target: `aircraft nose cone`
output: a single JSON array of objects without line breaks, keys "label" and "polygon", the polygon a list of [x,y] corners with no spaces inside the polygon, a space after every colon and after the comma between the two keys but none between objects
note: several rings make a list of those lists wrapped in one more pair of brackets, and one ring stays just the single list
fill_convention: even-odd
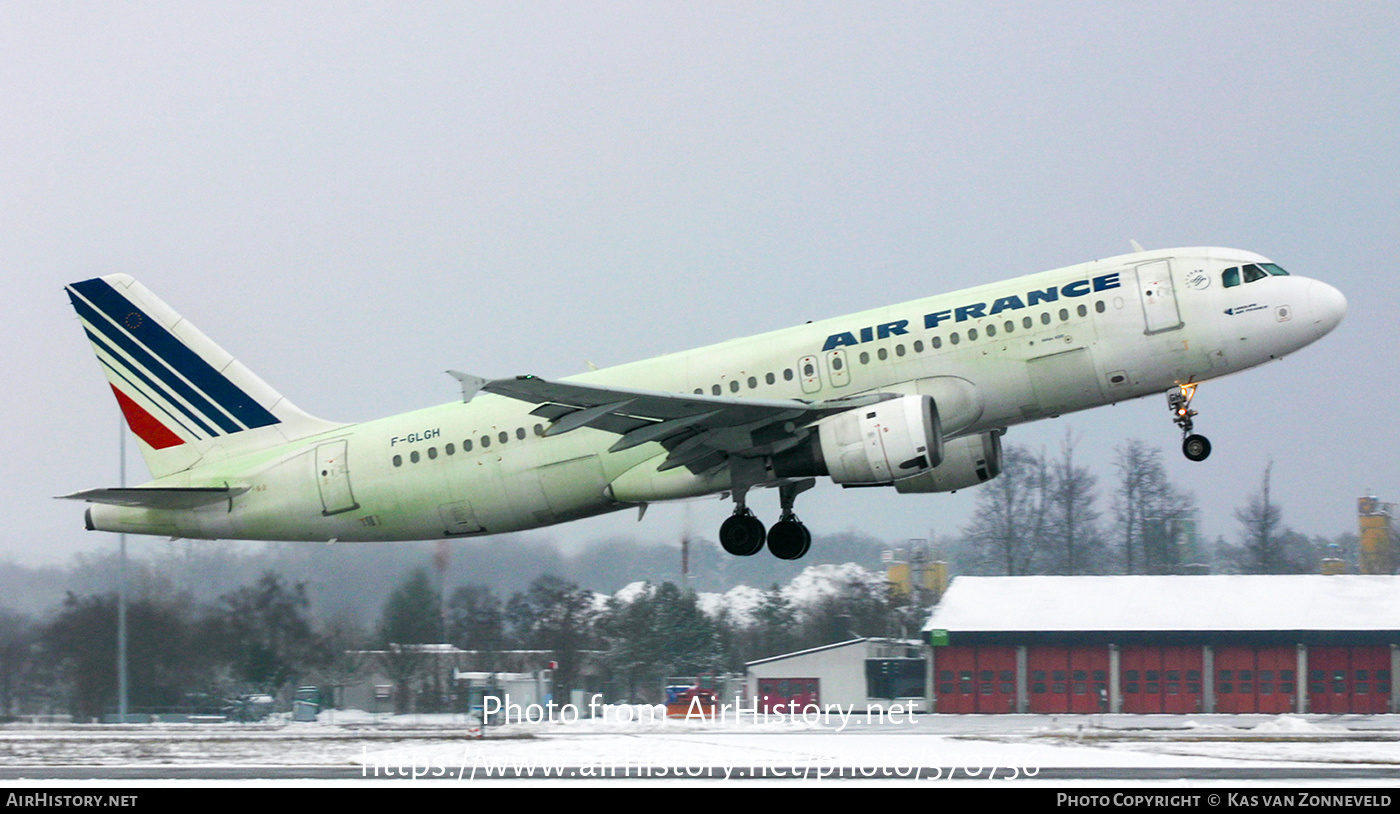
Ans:
[{"label": "aircraft nose cone", "polygon": [[1311,316],[1317,337],[1320,338],[1334,329],[1341,321],[1347,310],[1347,300],[1341,292],[1332,286],[1318,281],[1311,281],[1308,290],[1308,298]]}]

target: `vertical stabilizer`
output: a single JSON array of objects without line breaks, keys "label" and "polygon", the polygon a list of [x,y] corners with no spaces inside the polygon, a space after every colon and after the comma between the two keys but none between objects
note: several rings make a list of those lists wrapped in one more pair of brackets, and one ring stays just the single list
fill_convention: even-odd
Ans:
[{"label": "vertical stabilizer", "polygon": [[125,274],[114,274],[68,285],[66,290],[132,432],[138,437],[141,450],[154,478],[160,478],[209,461],[302,438],[344,425],[318,419],[301,411],[138,282]]}]

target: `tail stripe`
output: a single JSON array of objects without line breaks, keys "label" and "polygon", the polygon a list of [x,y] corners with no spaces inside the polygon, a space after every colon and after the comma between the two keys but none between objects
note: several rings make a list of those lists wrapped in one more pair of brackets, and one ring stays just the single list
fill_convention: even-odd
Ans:
[{"label": "tail stripe", "polygon": [[[225,415],[186,382],[147,352],[132,339],[119,331],[85,303],[74,297],[74,307],[89,326],[101,332],[122,350],[114,355],[128,369],[139,373],[137,365],[143,367],[166,384],[170,390],[182,397],[196,410],[228,433],[237,432],[243,429]],[[172,403],[178,405],[179,401],[169,397],[168,392],[161,392]],[[215,430],[211,434],[220,434]]]},{"label": "tail stripe", "polygon": [[131,430],[154,449],[158,450],[180,445],[185,442],[146,410],[112,384],[112,389]]},{"label": "tail stripe", "polygon": [[[128,354],[227,433],[279,423],[276,417],[103,279],[97,278],[70,285],[70,299],[83,317]],[[80,294],[108,319],[103,319],[74,293]],[[131,360],[118,356],[129,368]]]},{"label": "tail stripe", "polygon": [[[181,404],[166,398],[159,399],[155,398],[100,354],[98,354],[99,361],[134,392],[138,393],[159,409],[174,423],[196,440],[201,440],[201,435],[193,430],[165,407],[166,403],[173,404],[192,421],[198,424],[206,437],[212,437],[218,434],[211,430],[194,416]],[[132,373],[146,383],[150,389],[160,393],[160,389],[139,371],[132,369]],[[108,348],[90,332],[85,331],[96,346],[105,352],[111,353]]]},{"label": "tail stripe", "polygon": [[[123,356],[117,353],[90,330],[84,329],[93,345],[99,350],[98,357],[101,362],[133,390],[144,396],[189,432],[184,422],[180,421],[164,405],[171,405],[197,426],[208,438],[219,435],[218,431],[210,427],[188,407],[169,393]],[[131,375],[140,380],[140,385],[105,358],[104,354],[121,364]]]}]

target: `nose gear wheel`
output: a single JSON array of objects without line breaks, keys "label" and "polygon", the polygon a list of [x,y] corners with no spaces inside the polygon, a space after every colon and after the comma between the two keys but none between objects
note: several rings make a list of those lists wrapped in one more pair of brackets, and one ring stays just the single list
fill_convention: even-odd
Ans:
[{"label": "nose gear wheel", "polygon": [[1206,459],[1211,451],[1211,444],[1205,436],[1193,433],[1194,424],[1193,419],[1198,413],[1190,407],[1199,383],[1189,382],[1167,392],[1168,407],[1173,414],[1173,422],[1181,429],[1183,436],[1182,453],[1190,460],[1198,462]]}]

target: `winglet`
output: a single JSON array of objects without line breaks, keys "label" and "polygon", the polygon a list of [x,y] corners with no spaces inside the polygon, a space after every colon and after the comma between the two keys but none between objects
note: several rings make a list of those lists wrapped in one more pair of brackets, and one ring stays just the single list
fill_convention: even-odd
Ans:
[{"label": "winglet", "polygon": [[1130,244],[1136,253],[1141,253],[1146,250],[1134,239],[1130,239]]},{"label": "winglet", "polygon": [[489,380],[479,377],[453,370],[444,371],[458,380],[462,388],[463,400],[464,403],[469,403],[473,398]]}]

